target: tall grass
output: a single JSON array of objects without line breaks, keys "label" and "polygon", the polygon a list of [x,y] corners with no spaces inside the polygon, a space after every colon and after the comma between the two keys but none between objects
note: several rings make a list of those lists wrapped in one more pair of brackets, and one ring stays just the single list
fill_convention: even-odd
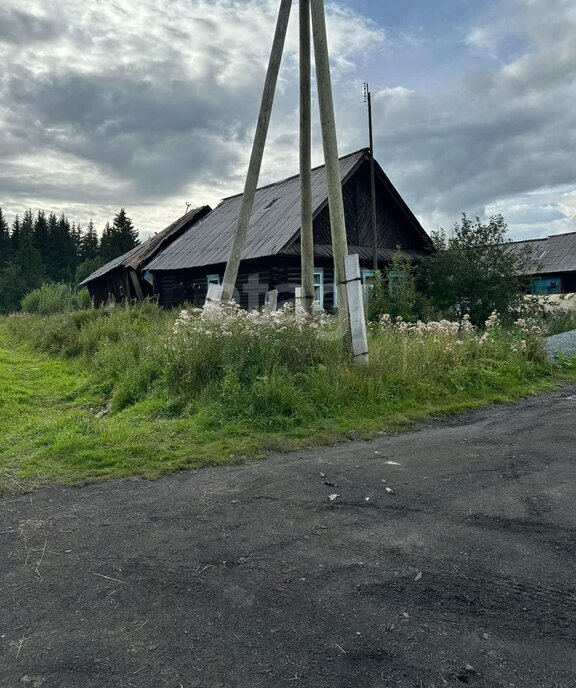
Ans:
[{"label": "tall grass", "polygon": [[88,308],[91,306],[91,300],[87,289],[76,289],[68,284],[62,283],[45,283],[40,287],[30,292],[22,299],[21,306],[22,310],[27,313],[43,315],[50,315]]},{"label": "tall grass", "polygon": [[565,310],[560,308],[556,308],[546,314],[546,326],[547,332],[551,335],[558,334],[569,331],[576,330],[576,312],[573,310]]},{"label": "tall grass", "polygon": [[93,380],[103,396],[111,398],[115,411],[143,402],[154,414],[195,416],[205,427],[214,428],[236,422],[243,426],[264,429],[299,429],[321,419],[334,418],[347,423],[401,412],[411,408],[476,399],[495,398],[551,374],[551,366],[544,357],[542,331],[536,324],[520,321],[513,328],[502,327],[494,316],[485,331],[479,332],[466,322],[462,325],[447,322],[410,324],[385,318],[370,328],[370,365],[360,367],[352,362],[331,318],[308,318],[285,309],[275,314],[242,311],[236,307],[198,311],[166,312],[149,303],[137,306],[74,312],[49,316],[21,315],[10,318],[10,330],[42,351],[81,358],[92,372]]}]

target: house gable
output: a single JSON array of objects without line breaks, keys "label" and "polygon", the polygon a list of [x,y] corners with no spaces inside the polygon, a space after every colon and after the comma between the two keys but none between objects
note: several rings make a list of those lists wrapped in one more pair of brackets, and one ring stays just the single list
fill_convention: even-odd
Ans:
[{"label": "house gable", "polygon": [[[377,243],[379,260],[388,262],[399,245],[408,254],[426,254],[433,250],[431,240],[415,217],[379,166],[377,164],[376,187]],[[373,252],[370,170],[369,158],[367,154],[351,173],[343,186],[343,196],[348,245],[351,253],[358,253],[361,259],[371,260]],[[332,256],[332,248],[329,209],[327,199],[317,210],[314,220],[314,237],[315,255],[326,257]],[[282,252],[293,255],[300,252],[300,230]]]}]

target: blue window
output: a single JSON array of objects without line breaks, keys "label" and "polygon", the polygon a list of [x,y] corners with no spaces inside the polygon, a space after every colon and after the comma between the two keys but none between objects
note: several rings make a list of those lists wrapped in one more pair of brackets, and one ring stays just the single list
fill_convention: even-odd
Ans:
[{"label": "blue window", "polygon": [[406,274],[402,271],[388,271],[388,283],[389,293],[393,296],[399,295],[400,291],[404,286],[406,279]]},{"label": "blue window", "polygon": [[220,275],[216,274],[214,275],[208,275],[207,278],[207,285],[208,287],[212,284],[220,285],[221,281],[220,280]]},{"label": "blue window", "polygon": [[536,278],[532,280],[532,294],[535,295],[558,294],[562,293],[561,286],[561,277],[550,277],[548,278]]}]

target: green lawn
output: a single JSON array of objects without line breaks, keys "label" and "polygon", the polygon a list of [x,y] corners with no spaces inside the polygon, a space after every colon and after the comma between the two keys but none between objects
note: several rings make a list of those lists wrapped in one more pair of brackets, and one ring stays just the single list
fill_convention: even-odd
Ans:
[{"label": "green lawn", "polygon": [[96,414],[106,401],[95,393],[89,373],[80,361],[51,357],[31,350],[26,344],[18,343],[10,336],[4,323],[0,321],[0,434],[2,441],[0,448],[0,490],[11,491],[33,487],[52,481],[71,482],[107,477],[139,474],[150,477],[186,467],[234,461],[236,455],[255,454],[262,451],[264,445],[261,438],[229,433],[207,433],[196,430],[194,419],[157,419],[144,403],[118,414],[98,419]]},{"label": "green lawn", "polygon": [[407,398],[371,408],[368,400],[362,409],[344,408],[338,410],[329,418],[316,418],[295,428],[277,432],[253,430],[249,419],[213,426],[201,412],[181,417],[162,417],[160,400],[156,397],[141,401],[119,412],[97,419],[96,414],[106,402],[84,359],[55,357],[33,350],[28,344],[17,341],[8,329],[6,318],[0,320],[0,491],[17,492],[56,482],[67,483],[135,475],[151,478],[181,469],[236,462],[261,456],[271,449],[291,449],[336,441],[349,437],[365,437],[379,430],[395,431],[409,427],[415,421],[440,413],[454,413],[492,402],[502,402],[548,389],[574,373],[564,370],[535,382],[519,384],[500,391],[465,392],[440,395],[425,403]]}]

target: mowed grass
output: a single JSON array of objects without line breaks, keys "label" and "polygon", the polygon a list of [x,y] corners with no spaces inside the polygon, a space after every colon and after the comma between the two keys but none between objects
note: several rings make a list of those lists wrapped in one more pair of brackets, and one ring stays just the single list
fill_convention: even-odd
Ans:
[{"label": "mowed grass", "polygon": [[154,419],[152,409],[143,403],[117,414],[101,418],[95,416],[107,401],[97,393],[91,373],[81,361],[53,357],[34,351],[25,343],[17,342],[8,332],[5,321],[0,320],[0,486],[0,491],[17,491],[56,481],[66,483],[120,476],[137,475],[152,477],[186,467],[235,461],[237,454],[257,454],[264,445],[255,438],[241,433],[208,433],[195,427],[194,418]]},{"label": "mowed grass", "polygon": [[[411,384],[402,385],[402,357],[391,360],[393,341],[381,336],[373,341],[373,362],[369,370],[357,372],[354,367],[321,365],[302,375],[294,386],[302,385],[302,404],[308,404],[306,413],[298,413],[298,400],[293,389],[278,387],[287,375],[257,377],[253,385],[263,385],[271,412],[258,411],[258,390],[245,392],[253,411],[230,410],[224,394],[231,384],[227,376],[215,393],[210,386],[190,407],[169,411],[173,402],[165,387],[150,381],[149,392],[141,392],[132,402],[112,408],[112,412],[100,418],[96,414],[114,398],[113,384],[103,384],[100,370],[91,355],[61,357],[36,350],[34,342],[15,337],[5,318],[0,321],[0,491],[21,491],[56,482],[69,483],[133,476],[151,478],[179,470],[244,461],[264,456],[269,450],[289,450],[368,436],[379,430],[393,432],[411,427],[417,421],[439,414],[453,414],[494,402],[506,402],[551,388],[560,382],[576,379],[573,368],[537,364],[524,374],[515,359],[498,368],[497,361],[478,361],[442,377],[419,378],[412,373]],[[394,369],[390,382],[382,385],[388,369]],[[107,337],[103,341],[105,347],[120,347]],[[325,405],[314,414],[313,407],[325,399]]]}]

